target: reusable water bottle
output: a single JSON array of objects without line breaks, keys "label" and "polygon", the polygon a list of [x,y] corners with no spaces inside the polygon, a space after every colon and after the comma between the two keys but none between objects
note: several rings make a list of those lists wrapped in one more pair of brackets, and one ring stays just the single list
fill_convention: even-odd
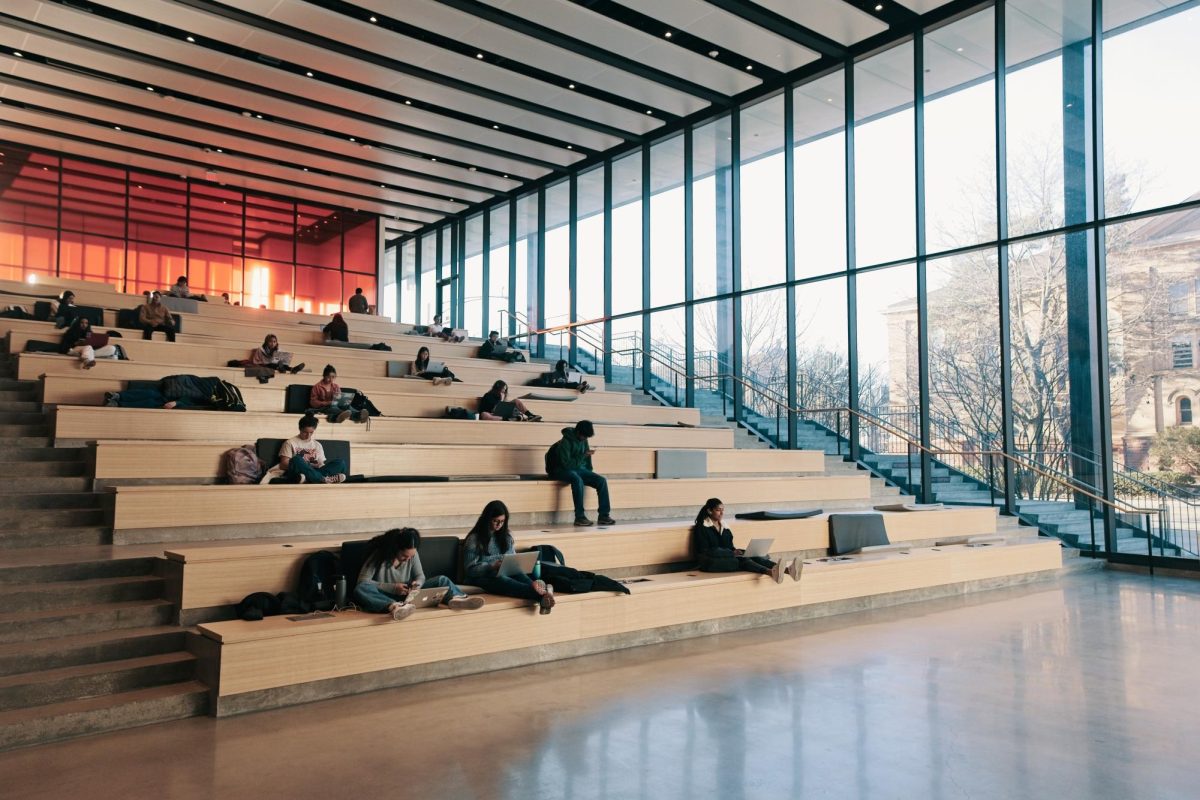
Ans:
[{"label": "reusable water bottle", "polygon": [[347,595],[347,584],[345,576],[335,576],[335,595],[334,602],[335,608],[341,608],[346,605]]},{"label": "reusable water bottle", "polygon": [[540,560],[535,562],[532,573],[533,580],[539,580],[541,571],[540,566],[541,564]]}]

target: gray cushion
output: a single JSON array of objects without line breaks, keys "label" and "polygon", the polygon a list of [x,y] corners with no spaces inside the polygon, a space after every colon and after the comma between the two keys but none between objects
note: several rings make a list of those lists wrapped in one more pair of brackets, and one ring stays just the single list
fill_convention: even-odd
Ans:
[{"label": "gray cushion", "polygon": [[707,450],[681,450],[661,449],[656,452],[656,468],[655,477],[660,479],[671,478],[704,478],[708,477],[707,466]]},{"label": "gray cushion", "polygon": [[829,515],[830,545],[829,550],[831,555],[838,555],[865,547],[889,544],[882,515],[874,513],[835,513]]}]

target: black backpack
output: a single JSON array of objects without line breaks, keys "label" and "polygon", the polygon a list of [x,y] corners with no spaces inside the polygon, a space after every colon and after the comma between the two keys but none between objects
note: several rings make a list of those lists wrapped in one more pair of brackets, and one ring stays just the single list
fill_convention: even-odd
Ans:
[{"label": "black backpack", "polygon": [[340,560],[338,555],[330,551],[322,550],[311,554],[305,559],[301,568],[297,593],[302,604],[309,610],[327,611],[333,609],[337,579],[341,576]]},{"label": "black backpack", "polygon": [[558,450],[561,444],[561,440],[552,445],[546,452],[544,458],[544,464],[547,475],[552,476],[561,471],[561,461]]},{"label": "black backpack", "polygon": [[238,387],[224,380],[219,380],[213,390],[210,400],[210,405],[216,410],[242,412],[246,412],[246,406],[242,395]]}]

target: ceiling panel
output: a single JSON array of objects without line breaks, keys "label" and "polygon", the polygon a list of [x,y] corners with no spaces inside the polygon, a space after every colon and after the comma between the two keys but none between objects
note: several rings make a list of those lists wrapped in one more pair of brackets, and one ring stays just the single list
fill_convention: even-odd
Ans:
[{"label": "ceiling panel", "polygon": [[663,71],[681,77],[729,96],[751,89],[762,82],[757,77],[678,47],[665,40],[614,21],[565,0],[482,0],[482,2],[576,38]]},{"label": "ceiling panel", "polygon": [[664,23],[664,30],[671,28],[681,30],[782,72],[789,72],[815,60],[819,57],[817,53],[795,42],[756,25],[738,16],[699,0],[656,0],[652,5],[638,0],[616,0],[621,4],[641,13],[650,15]]},{"label": "ceiling panel", "polygon": [[756,0],[757,4],[843,45],[850,45],[886,31],[888,26],[881,20],[841,0]]}]

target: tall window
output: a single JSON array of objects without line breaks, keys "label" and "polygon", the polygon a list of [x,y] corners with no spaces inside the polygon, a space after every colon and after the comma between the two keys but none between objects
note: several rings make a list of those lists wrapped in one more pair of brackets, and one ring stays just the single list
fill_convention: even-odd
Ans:
[{"label": "tall window", "polygon": [[846,269],[845,131],[844,74],[841,70],[796,88],[794,95],[794,128],[795,244],[796,276],[800,278],[826,274]]},{"label": "tall window", "polygon": [[576,321],[595,319],[604,316],[604,169],[598,166],[581,174],[578,179],[577,194],[578,207],[576,219],[577,227],[576,281],[577,285],[576,303],[577,307]]},{"label": "tall window", "polygon": [[684,249],[682,245],[684,238],[684,136],[678,135],[651,147],[650,244],[651,306],[659,306],[681,302],[684,297]]},{"label": "tall window", "polygon": [[483,214],[476,214],[466,220],[465,253],[465,268],[464,325],[472,336],[482,336],[486,333],[483,329]]},{"label": "tall window", "polygon": [[613,162],[612,255],[613,286],[612,313],[617,314],[642,309],[642,283],[642,157],[640,152],[635,152]]},{"label": "tall window", "polygon": [[488,284],[486,290],[489,300],[489,318],[484,321],[483,331],[495,330],[507,332],[507,311],[509,307],[510,291],[509,271],[510,267],[510,208],[508,202],[491,208],[490,212],[490,248]]},{"label": "tall window", "polygon": [[783,282],[786,270],[785,235],[784,124],[784,99],[782,94],[743,109],[741,113],[740,190],[741,283],[744,290]]},{"label": "tall window", "polygon": [[1177,403],[1177,412],[1176,425],[1191,425],[1193,420],[1192,413],[1192,401],[1188,398],[1184,397],[1179,399]]},{"label": "tall window", "polygon": [[693,293],[696,299],[732,292],[732,196],[731,153],[732,123],[728,115],[695,129],[693,136],[692,190],[693,194]]}]

